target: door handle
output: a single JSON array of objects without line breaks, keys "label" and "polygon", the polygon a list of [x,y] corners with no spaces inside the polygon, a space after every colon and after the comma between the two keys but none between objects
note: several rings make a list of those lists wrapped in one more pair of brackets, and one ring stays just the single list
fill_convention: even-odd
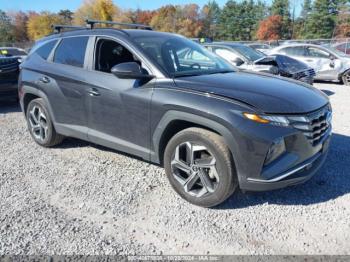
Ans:
[{"label": "door handle", "polygon": [[305,61],[309,62],[313,62],[313,60],[312,59],[308,59]]},{"label": "door handle", "polygon": [[44,84],[50,83],[50,78],[45,76],[44,76],[40,78],[39,77],[39,81],[42,83],[46,83]]},{"label": "door handle", "polygon": [[88,92],[90,96],[100,96],[101,95],[96,88],[93,88],[88,91]]}]

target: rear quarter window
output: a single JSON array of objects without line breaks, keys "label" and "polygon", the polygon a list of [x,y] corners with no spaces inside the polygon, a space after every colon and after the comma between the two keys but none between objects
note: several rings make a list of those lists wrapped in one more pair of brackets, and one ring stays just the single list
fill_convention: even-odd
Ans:
[{"label": "rear quarter window", "polygon": [[296,46],[294,47],[288,47],[281,49],[281,53],[288,55],[295,56],[305,56],[305,48],[302,46]]},{"label": "rear quarter window", "polygon": [[88,41],[88,37],[69,37],[71,38],[66,38],[62,39],[62,40],[56,49],[53,61],[55,63],[69,65],[77,67],[83,67],[84,65],[85,54]]},{"label": "rear quarter window", "polygon": [[42,59],[47,60],[49,56],[56,44],[58,40],[55,40],[48,42],[44,44],[33,52],[35,53],[41,57]]}]

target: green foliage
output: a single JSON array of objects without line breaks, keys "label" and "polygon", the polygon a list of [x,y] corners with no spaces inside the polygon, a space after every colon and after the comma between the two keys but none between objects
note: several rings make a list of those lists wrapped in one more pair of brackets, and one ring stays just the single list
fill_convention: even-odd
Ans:
[{"label": "green foliage", "polygon": [[213,1],[210,0],[206,5],[204,5],[201,11],[201,18],[203,26],[201,31],[200,34],[201,37],[210,37],[214,39],[217,38],[218,34],[219,34],[218,30],[218,26],[221,12],[220,8],[218,4],[215,0]]},{"label": "green foliage", "polygon": [[282,25],[280,29],[279,36],[280,34],[283,39],[288,39],[291,37],[292,25],[290,10],[290,4],[289,0],[274,0],[271,7],[271,14],[273,15],[277,15],[281,17],[282,17]]},{"label": "green foliage", "polygon": [[60,10],[58,13],[58,15],[62,17],[64,21],[64,23],[68,25],[72,24],[73,18],[74,13],[68,9],[63,9],[65,10]]},{"label": "green foliage", "polygon": [[220,35],[221,39],[228,40],[251,40],[255,38],[255,34],[258,28],[259,22],[261,20],[265,17],[267,13],[267,9],[264,3],[260,1],[256,2],[252,0],[245,0],[238,2],[234,0],[229,0],[224,7],[221,13],[219,25]]},{"label": "green foliage", "polygon": [[338,6],[343,1],[335,0],[315,0],[314,4],[313,4],[311,13],[306,21],[304,31],[303,38],[332,38],[334,31],[336,23],[337,11]]},{"label": "green foliage", "polygon": [[10,18],[8,17],[6,13],[1,10],[0,11],[0,42],[7,43],[11,42],[14,40],[13,31],[13,26],[12,26]]},{"label": "green foliage", "polygon": [[[36,39],[52,32],[50,25],[56,23],[67,24],[84,25],[86,18],[102,20],[112,20],[122,22],[147,24],[152,26],[157,30],[178,33],[188,37],[209,37],[215,40],[238,40],[275,39],[306,38],[329,38],[333,36],[350,37],[350,0],[303,0],[302,10],[300,16],[295,19],[295,5],[291,14],[291,4],[296,5],[294,0],[228,0],[222,9],[215,0],[209,0],[201,9],[197,4],[175,5],[167,5],[155,10],[122,10],[111,0],[83,0],[82,5],[74,12],[67,9],[61,10],[57,13],[42,12],[39,14],[32,11],[26,12],[19,11],[6,13],[0,10],[0,42],[26,41]],[[267,3],[272,3],[268,7]]]},{"label": "green foliage", "polygon": [[311,12],[312,10],[312,0],[304,0],[304,2],[302,6],[302,10],[300,16],[301,19],[306,20]]}]

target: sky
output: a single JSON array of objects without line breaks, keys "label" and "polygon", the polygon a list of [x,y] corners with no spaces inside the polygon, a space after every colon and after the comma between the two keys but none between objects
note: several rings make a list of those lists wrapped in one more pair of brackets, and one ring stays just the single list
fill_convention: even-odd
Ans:
[{"label": "sky", "polygon": [[[27,10],[42,11],[49,11],[56,12],[62,9],[69,9],[73,11],[75,10],[82,4],[83,0],[0,0],[0,9],[7,11]],[[138,8],[145,9],[156,9],[163,5],[170,4],[180,4],[195,3],[202,6],[208,2],[208,0],[170,0],[172,1],[164,0],[121,0],[114,0],[115,4],[125,9],[134,9]],[[300,13],[301,0],[291,0],[291,3],[296,5],[296,13]],[[222,7],[228,0],[216,0]],[[272,0],[263,0],[267,3],[271,3]]]}]

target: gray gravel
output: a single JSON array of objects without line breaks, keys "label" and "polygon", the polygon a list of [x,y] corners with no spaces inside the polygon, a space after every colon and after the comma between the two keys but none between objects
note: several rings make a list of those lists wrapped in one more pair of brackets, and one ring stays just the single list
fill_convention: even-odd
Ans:
[{"label": "gray gravel", "polygon": [[169,185],[162,169],[149,164],[88,143],[72,139],[66,140],[63,145],[53,149],[42,148],[35,144],[28,134],[23,116],[16,105],[6,104],[0,106],[0,254],[171,254],[350,254],[350,87],[333,84],[316,84],[318,88],[326,91],[332,100],[334,111],[334,135],[327,163],[317,175],[306,184],[291,188],[271,192],[242,194],[237,193],[221,206],[215,209],[206,209],[193,206],[179,198]]}]

